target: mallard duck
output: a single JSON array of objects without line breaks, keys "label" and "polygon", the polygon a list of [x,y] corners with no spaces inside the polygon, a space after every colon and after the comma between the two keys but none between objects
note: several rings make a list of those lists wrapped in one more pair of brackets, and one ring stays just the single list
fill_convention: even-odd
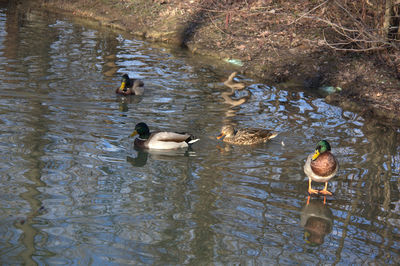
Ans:
[{"label": "mallard duck", "polygon": [[128,74],[124,74],[122,77],[122,79],[121,84],[119,88],[117,88],[115,92],[118,94],[127,95],[142,95],[144,91],[144,82],[138,79],[133,79],[129,78]]},{"label": "mallard duck", "polygon": [[[316,149],[314,153],[309,155],[306,162],[304,166],[304,173],[308,176],[309,180],[309,186],[308,190],[309,194],[316,194],[320,193],[324,195],[332,195],[332,193],[327,190],[328,181],[335,176],[338,170],[339,166],[338,162],[335,157],[331,152],[331,146],[326,140],[322,140],[318,142]],[[313,189],[311,185],[312,181],[319,182],[325,182],[325,185],[324,189],[320,191]]]},{"label": "mallard duck", "polygon": [[236,82],[233,81],[234,78],[237,74],[237,72],[233,72],[224,83],[224,85],[228,86],[230,88],[234,91],[235,90],[240,90],[245,88],[246,87],[244,83]]},{"label": "mallard duck", "polygon": [[279,134],[270,130],[255,128],[246,128],[235,130],[233,126],[227,125],[221,128],[221,134],[216,138],[219,139],[223,138],[223,141],[230,144],[243,145],[250,145],[262,143],[267,141],[277,136]]},{"label": "mallard duck", "polygon": [[148,127],[145,123],[141,122],[141,123],[136,124],[134,132],[129,136],[132,137],[138,134],[140,136],[134,140],[134,145],[139,148],[150,149],[159,149],[163,150],[170,149],[186,148],[190,145],[198,141],[199,139],[190,134],[186,133],[164,132],[154,132],[150,133],[150,131]]}]

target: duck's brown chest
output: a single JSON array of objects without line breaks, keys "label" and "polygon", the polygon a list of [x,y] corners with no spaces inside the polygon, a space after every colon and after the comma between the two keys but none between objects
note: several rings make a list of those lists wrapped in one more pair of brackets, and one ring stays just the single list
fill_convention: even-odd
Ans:
[{"label": "duck's brown chest", "polygon": [[134,143],[135,147],[143,149],[148,148],[146,144],[146,141],[138,138],[137,137],[134,141]]},{"label": "duck's brown chest", "polygon": [[322,176],[327,176],[331,174],[335,171],[336,167],[336,161],[332,154],[329,152],[325,152],[321,154],[320,154],[316,160],[312,161],[311,162],[311,168],[313,172],[317,175]]}]

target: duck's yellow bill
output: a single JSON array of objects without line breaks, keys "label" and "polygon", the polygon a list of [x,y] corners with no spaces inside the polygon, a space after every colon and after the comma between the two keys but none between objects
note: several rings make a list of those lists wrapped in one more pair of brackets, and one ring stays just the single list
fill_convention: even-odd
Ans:
[{"label": "duck's yellow bill", "polygon": [[220,139],[226,135],[223,133],[222,133],[215,138]]},{"label": "duck's yellow bill", "polygon": [[120,87],[119,90],[124,90],[125,88],[125,84],[127,83],[123,82],[122,82]]},{"label": "duck's yellow bill", "polygon": [[135,130],[130,136],[131,137],[133,137],[139,133]]},{"label": "duck's yellow bill", "polygon": [[312,155],[312,160],[313,160],[317,159],[320,154],[318,150],[315,150],[315,152],[313,156]]}]

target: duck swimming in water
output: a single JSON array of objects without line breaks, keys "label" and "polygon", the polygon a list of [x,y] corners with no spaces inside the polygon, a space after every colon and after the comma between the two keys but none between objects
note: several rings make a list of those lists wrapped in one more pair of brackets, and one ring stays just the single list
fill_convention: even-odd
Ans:
[{"label": "duck swimming in water", "polygon": [[221,130],[221,134],[216,138],[220,139],[223,138],[223,141],[230,144],[243,145],[250,145],[262,143],[266,142],[271,139],[277,136],[279,134],[270,130],[255,128],[243,128],[236,131],[232,125],[224,125]]},{"label": "duck swimming in water", "polygon": [[144,82],[138,79],[133,79],[129,78],[128,74],[123,74],[121,84],[119,88],[117,88],[115,92],[118,94],[125,95],[143,95],[144,91]]},{"label": "duck swimming in water", "polygon": [[151,133],[148,127],[145,123],[141,122],[141,123],[136,124],[134,132],[129,136],[131,137],[139,135],[134,142],[135,147],[147,149],[158,149],[163,150],[170,149],[187,148],[192,144],[198,141],[199,139],[190,134],[186,133],[166,132],[153,132]]}]

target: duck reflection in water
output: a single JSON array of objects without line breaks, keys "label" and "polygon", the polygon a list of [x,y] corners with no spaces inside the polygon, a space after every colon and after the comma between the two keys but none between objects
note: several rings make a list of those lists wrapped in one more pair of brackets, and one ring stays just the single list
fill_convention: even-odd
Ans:
[{"label": "duck reflection in water", "polygon": [[323,244],[325,236],[332,231],[333,223],[333,216],[332,212],[325,203],[318,199],[311,200],[309,195],[306,205],[302,208],[301,213],[301,220],[300,218],[301,225],[305,230],[304,234],[304,238],[307,244],[314,246]]},{"label": "duck reflection in water", "polygon": [[123,112],[127,112],[129,110],[128,106],[128,102],[126,98],[127,97],[120,97],[119,102],[119,111]]},{"label": "duck reflection in water", "polygon": [[123,112],[127,112],[129,109],[128,105],[131,104],[138,104],[141,100],[142,102],[143,97],[140,96],[136,97],[128,97],[120,95],[119,94],[116,100],[119,104],[119,111]]},{"label": "duck reflection in water", "polygon": [[146,165],[148,157],[148,152],[145,151],[139,148],[135,148],[137,147],[133,148],[137,151],[137,155],[138,156],[134,157],[127,156],[126,160],[133,166],[136,167],[142,167]]},{"label": "duck reflection in water", "polygon": [[126,160],[133,166],[136,167],[142,167],[146,165],[149,155],[150,154],[152,159],[160,161],[174,161],[179,158],[186,157],[192,157],[197,155],[195,153],[190,146],[186,149],[172,150],[153,150],[145,149],[138,147],[134,147],[134,149],[137,153],[136,157],[127,156]]},{"label": "duck reflection in water", "polygon": [[242,97],[238,99],[233,99],[230,97],[234,96],[236,91],[242,90],[246,88],[245,84],[240,82],[235,82],[234,80],[235,76],[236,78],[237,72],[233,72],[224,83],[224,85],[225,85],[231,89],[230,91],[221,93],[221,97],[223,98],[225,102],[233,107],[238,106],[248,101],[251,95],[250,91],[247,90],[247,95]]}]

